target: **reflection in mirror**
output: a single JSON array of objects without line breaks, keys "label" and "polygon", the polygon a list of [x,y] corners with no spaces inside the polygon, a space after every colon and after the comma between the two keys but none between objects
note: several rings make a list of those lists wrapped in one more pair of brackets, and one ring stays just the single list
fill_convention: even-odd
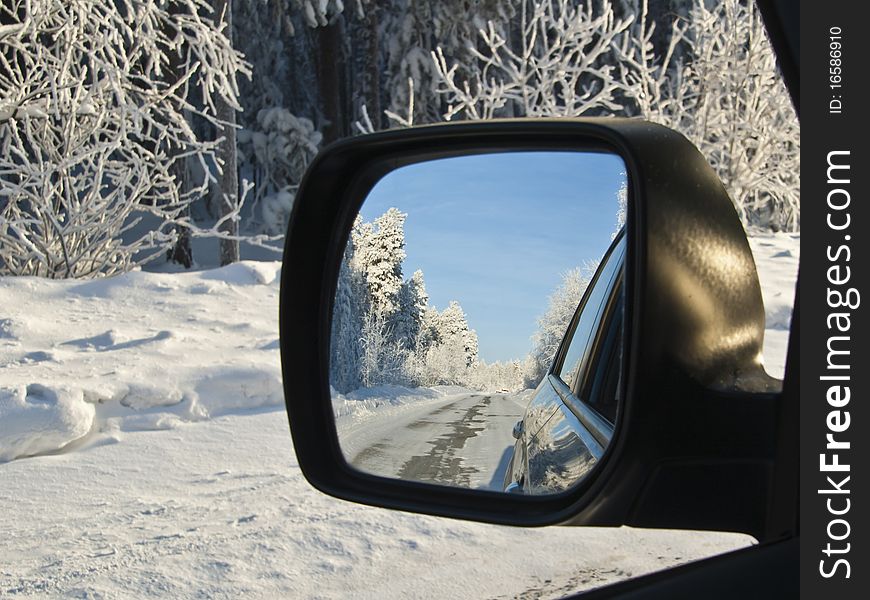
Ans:
[{"label": "reflection in mirror", "polygon": [[605,451],[616,421],[622,326],[621,284],[624,241],[619,233],[624,222],[627,183],[624,162],[616,155],[598,152],[528,151],[461,156],[412,164],[390,172],[373,187],[359,212],[345,251],[336,292],[331,337],[330,381],[339,442],[348,463],[363,471],[387,477],[479,489],[545,495],[568,489],[587,474]]}]

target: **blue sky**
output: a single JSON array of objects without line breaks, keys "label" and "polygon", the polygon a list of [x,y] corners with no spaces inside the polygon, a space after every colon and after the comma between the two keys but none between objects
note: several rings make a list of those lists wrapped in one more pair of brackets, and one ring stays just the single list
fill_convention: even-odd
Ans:
[{"label": "blue sky", "polygon": [[361,208],[363,219],[369,222],[393,206],[406,213],[405,237],[407,257],[402,268],[406,279],[417,269],[422,269],[431,304],[443,311],[450,300],[458,300],[467,314],[470,326],[478,332],[481,357],[488,362],[524,357],[532,347],[530,339],[536,328],[536,319],[545,311],[548,297],[558,285],[564,272],[589,260],[598,260],[607,249],[616,221],[616,193],[626,176],[623,160],[612,154],[568,152],[518,152],[466,156],[419,163],[394,170],[377,183]]}]

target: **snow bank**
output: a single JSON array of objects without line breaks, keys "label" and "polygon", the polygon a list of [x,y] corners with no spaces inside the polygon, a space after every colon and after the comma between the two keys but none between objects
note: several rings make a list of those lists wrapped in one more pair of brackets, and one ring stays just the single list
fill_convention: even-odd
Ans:
[{"label": "snow bank", "polygon": [[200,409],[211,415],[224,414],[234,411],[266,407],[284,407],[283,389],[280,371],[254,366],[248,367],[229,367],[210,370],[202,374],[193,385],[195,401]]},{"label": "snow bank", "polygon": [[51,388],[37,384],[0,388],[0,463],[24,456],[32,456],[60,450],[70,443],[86,436],[93,425],[95,413],[94,405],[85,402],[82,391],[65,387]]},{"label": "snow bank", "polygon": [[[749,536],[725,533],[576,527],[520,528],[481,524],[375,508],[334,499],[313,488],[304,478],[296,461],[284,414],[276,411],[241,415],[227,415],[199,423],[162,421],[169,431],[125,431],[105,437],[82,452],[0,463],[0,530],[0,596],[12,598],[117,598],[121,599],[210,598],[271,598],[380,600],[394,598],[561,598],[574,592],[751,544]],[[554,547],[564,559],[553,560]]]},{"label": "snow bank", "polygon": [[752,232],[749,237],[750,246],[754,256],[760,280],[766,318],[766,327],[763,354],[763,360],[766,371],[771,375],[780,379],[784,377],[788,340],[800,252],[800,235],[790,233]]},{"label": "snow bank", "polygon": [[170,429],[223,414],[284,407],[277,339],[277,308],[280,262],[245,262],[206,271],[167,274],[136,271],[114,277],[89,281],[52,281],[29,277],[0,279],[0,303],[5,313],[0,321],[0,371],[4,386],[0,403],[0,461],[69,449],[71,441],[82,440],[75,448],[109,439],[119,442],[124,432]]},{"label": "snow bank", "polygon": [[[330,598],[437,597],[556,597],[750,544],[748,536],[715,533],[582,528],[508,528],[385,510],[334,500],[309,486],[296,464],[281,395],[277,320],[279,263],[201,272],[163,273],[136,272],[88,283],[0,277],[0,462],[0,519],[5,542],[0,548],[0,591],[18,597],[145,597],[240,596]],[[793,295],[799,240],[786,234],[764,234],[751,240],[761,277],[768,321],[765,355],[768,369],[785,361],[783,308]],[[337,399],[349,420],[382,411],[414,409],[465,390],[441,387],[424,391],[390,387],[359,391]],[[19,457],[73,450],[77,452],[12,461]],[[552,561],[552,548],[559,547],[567,560]]]},{"label": "snow bank", "polygon": [[758,232],[752,234],[749,239],[759,274],[766,315],[766,328],[776,330],[788,330],[790,326],[791,316],[794,299],[796,279],[800,254],[800,234]]},{"label": "snow bank", "polygon": [[426,400],[430,400],[444,397],[448,393],[445,389],[433,388],[414,388],[392,385],[383,385],[367,388],[361,388],[343,395],[331,387],[331,392],[334,414],[337,419],[348,417],[358,417],[384,411],[386,407],[394,407]]},{"label": "snow bank", "polygon": [[452,396],[481,393],[464,387],[443,385],[428,387],[420,387],[416,388],[394,385],[380,385],[367,388],[360,388],[343,395],[331,387],[331,392],[334,414],[337,419],[345,419],[349,417],[354,421],[359,421],[369,416],[376,414],[384,416],[394,408],[415,404],[422,402],[443,399]]},{"label": "snow bank", "polygon": [[235,285],[261,285],[274,283],[279,276],[281,268],[281,262],[268,262],[243,261],[203,272],[201,278],[205,280],[216,280]]}]

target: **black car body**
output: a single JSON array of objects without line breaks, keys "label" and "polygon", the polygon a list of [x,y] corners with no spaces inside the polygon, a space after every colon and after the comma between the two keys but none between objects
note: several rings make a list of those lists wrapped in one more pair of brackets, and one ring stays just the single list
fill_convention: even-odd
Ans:
[{"label": "black car body", "polygon": [[603,258],[578,307],[550,368],[536,389],[522,419],[513,430],[517,439],[510,465],[506,473],[504,487],[506,491],[541,494],[565,491],[582,478],[602,457],[612,438],[617,415],[619,380],[619,357],[624,303],[622,280],[626,246],[624,232],[620,232]]}]

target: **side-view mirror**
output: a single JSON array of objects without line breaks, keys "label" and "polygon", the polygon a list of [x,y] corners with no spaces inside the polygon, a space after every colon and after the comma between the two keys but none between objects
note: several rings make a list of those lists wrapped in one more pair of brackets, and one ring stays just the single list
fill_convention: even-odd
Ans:
[{"label": "side-view mirror", "polygon": [[512,430],[512,437],[515,439],[520,439],[522,435],[524,426],[524,420],[519,420],[514,426]]},{"label": "side-view mirror", "polygon": [[339,498],[389,508],[510,525],[582,524],[740,531],[764,539],[777,533],[767,509],[775,493],[780,383],[766,375],[760,362],[765,317],[756,270],[742,225],[719,179],[695,147],[677,132],[641,120],[609,119],[517,120],[441,125],[378,133],[338,142],[319,153],[302,181],[290,219],[282,272],[280,310],[281,361],[290,426],[300,467],[313,486]]}]

